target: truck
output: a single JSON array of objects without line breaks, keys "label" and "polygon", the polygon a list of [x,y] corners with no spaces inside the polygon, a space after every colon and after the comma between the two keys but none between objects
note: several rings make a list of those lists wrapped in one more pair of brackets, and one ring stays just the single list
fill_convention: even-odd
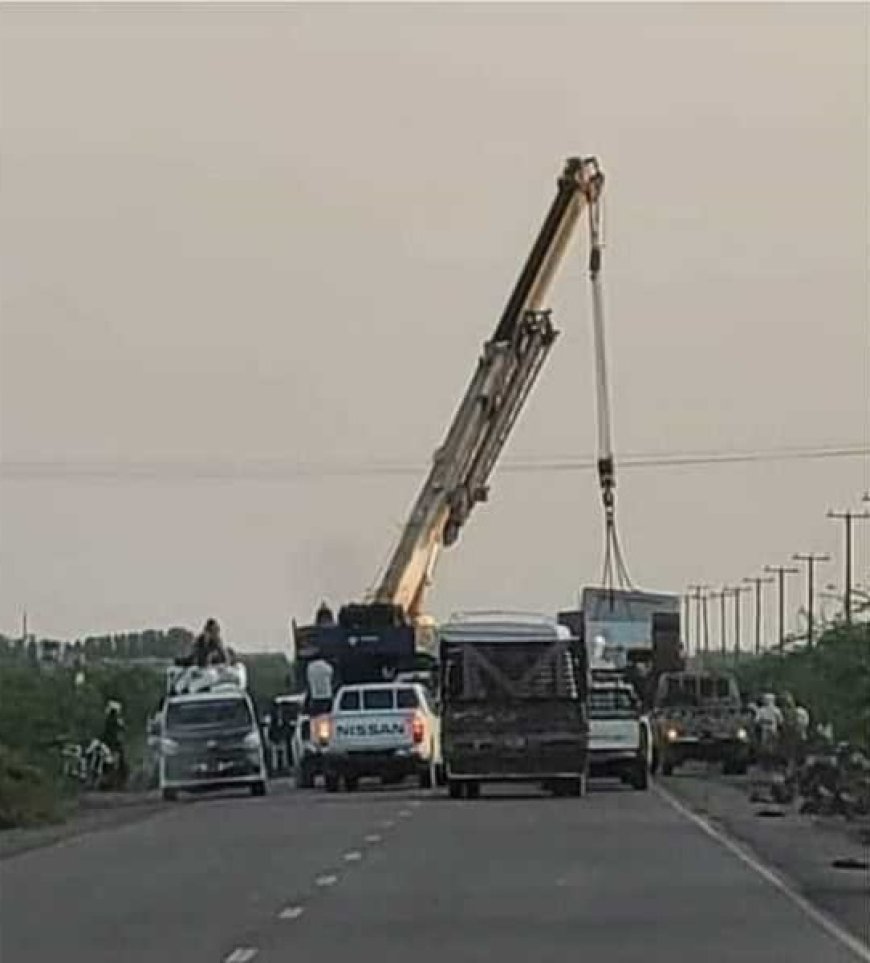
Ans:
[{"label": "truck", "polygon": [[591,777],[616,777],[638,790],[647,790],[653,758],[653,741],[650,720],[643,710],[634,688],[625,681],[618,672],[598,671],[593,667],[589,701],[589,772]]},{"label": "truck", "polygon": [[175,801],[181,792],[199,792],[229,788],[245,788],[254,796],[266,795],[267,788],[267,767],[262,733],[253,702],[246,689],[244,665],[168,671],[166,694],[158,717],[159,749],[159,787],[164,801]]},{"label": "truck", "polygon": [[478,798],[482,783],[534,783],[557,795],[585,796],[588,764],[588,664],[583,646],[565,627],[544,616],[519,613],[467,613],[454,616],[440,627],[441,719],[442,756],[450,798]]},{"label": "truck", "polygon": [[337,617],[322,618],[308,625],[291,624],[298,684],[302,686],[307,663],[320,657],[332,662],[341,683],[375,682],[402,672],[434,671],[438,642],[433,620],[425,614],[425,600],[440,552],[456,543],[475,506],[488,498],[490,476],[558,334],[545,304],[552,282],[583,211],[597,212],[605,178],[595,157],[569,157],[557,182],[556,194],[491,338],[487,340],[443,441],[434,454],[431,467],[378,584],[367,600],[341,605]]},{"label": "truck", "polygon": [[325,787],[328,792],[337,792],[342,785],[348,791],[355,791],[361,778],[378,777],[384,785],[396,784],[409,777],[417,778],[420,788],[429,789],[439,780],[441,764],[440,720],[425,687],[417,683],[373,683],[343,686],[338,690],[323,738],[323,766]]},{"label": "truck", "polygon": [[657,748],[656,756],[663,775],[671,775],[678,766],[690,760],[721,763],[724,774],[745,774],[750,761],[750,745],[751,721],[744,710],[737,682],[732,673],[700,670],[665,673],[658,680],[653,713],[654,734]]},{"label": "truck", "polygon": [[611,664],[611,668],[634,688],[644,710],[651,710],[659,677],[664,673],[680,671],[685,667],[685,654],[681,639],[679,595],[609,587],[584,587],[581,594],[581,608],[558,612],[558,620],[583,641],[590,661],[593,665],[602,659]]}]

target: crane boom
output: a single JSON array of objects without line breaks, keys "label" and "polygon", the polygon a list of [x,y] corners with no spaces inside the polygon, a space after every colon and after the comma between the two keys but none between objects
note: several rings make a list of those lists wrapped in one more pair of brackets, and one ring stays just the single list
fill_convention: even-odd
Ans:
[{"label": "crane boom", "polygon": [[398,606],[412,618],[420,615],[423,601],[440,548],[453,545],[475,505],[487,497],[489,477],[557,334],[544,307],[553,279],[584,208],[596,210],[604,179],[596,158],[569,158],[557,183],[557,192],[492,337],[485,345],[470,383],[440,447],[434,455],[431,470],[415,502],[398,544],[374,593],[374,602]]}]

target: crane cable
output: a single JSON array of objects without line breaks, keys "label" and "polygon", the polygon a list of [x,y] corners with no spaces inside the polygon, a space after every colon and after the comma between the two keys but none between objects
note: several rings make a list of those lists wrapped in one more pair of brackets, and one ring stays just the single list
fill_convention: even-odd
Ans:
[{"label": "crane cable", "polygon": [[604,509],[605,525],[605,539],[602,584],[605,589],[615,589],[614,578],[620,588],[634,589],[621,548],[616,522],[615,487],[615,464],[612,444],[611,415],[606,363],[603,287],[601,277],[601,269],[604,244],[603,209],[600,197],[597,191],[588,198],[590,233],[589,276],[592,295],[593,336],[595,357],[598,442],[597,466]]}]

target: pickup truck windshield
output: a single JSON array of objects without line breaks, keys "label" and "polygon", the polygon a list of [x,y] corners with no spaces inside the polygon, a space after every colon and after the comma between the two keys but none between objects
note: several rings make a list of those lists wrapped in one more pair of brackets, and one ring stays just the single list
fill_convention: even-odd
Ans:
[{"label": "pickup truck windshield", "polygon": [[229,699],[189,702],[169,702],[166,723],[168,731],[174,731],[204,728],[240,728],[253,726],[253,722],[249,708],[244,699],[235,698]]},{"label": "pickup truck windshield", "polygon": [[635,702],[628,691],[620,689],[594,689],[590,691],[589,704],[589,712],[590,718],[624,718],[633,717],[636,713]]},{"label": "pickup truck windshield", "polygon": [[727,700],[735,697],[729,678],[721,676],[683,676],[664,677],[660,686],[658,704],[665,707],[691,707],[700,705],[706,702]]}]

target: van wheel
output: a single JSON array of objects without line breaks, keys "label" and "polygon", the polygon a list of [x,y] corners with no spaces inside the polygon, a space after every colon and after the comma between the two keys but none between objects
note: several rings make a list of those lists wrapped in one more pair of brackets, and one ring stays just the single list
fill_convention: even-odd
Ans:
[{"label": "van wheel", "polygon": [[164,789],[162,792],[162,798],[164,802],[175,802],[178,798],[178,794],[177,790],[171,789]]},{"label": "van wheel", "polygon": [[448,793],[450,798],[458,800],[462,798],[464,793],[464,788],[463,783],[456,780],[452,780],[448,779]]},{"label": "van wheel", "polygon": [[337,775],[333,773],[327,773],[324,777],[324,785],[327,792],[332,793],[338,792],[339,788],[339,779]]},{"label": "van wheel", "polygon": [[266,783],[263,779],[252,784],[250,788],[251,795],[255,797],[262,797],[266,795],[267,791]]}]

